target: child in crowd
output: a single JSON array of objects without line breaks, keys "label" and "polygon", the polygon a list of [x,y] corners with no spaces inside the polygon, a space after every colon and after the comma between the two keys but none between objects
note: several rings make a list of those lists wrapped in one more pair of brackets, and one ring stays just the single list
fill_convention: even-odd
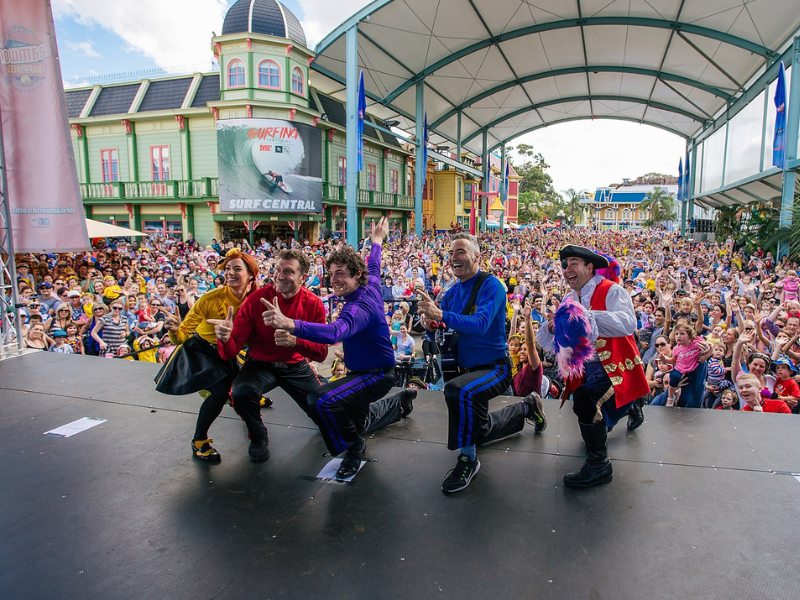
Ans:
[{"label": "child in crowd", "polygon": [[798,276],[796,270],[789,270],[783,279],[775,285],[782,286],[783,293],[782,302],[793,301],[798,301],[798,292],[800,289],[800,280],[798,280]]},{"label": "child in crowd", "polygon": [[739,400],[737,395],[734,390],[729,388],[723,391],[720,398],[720,404],[715,408],[718,410],[739,410]]},{"label": "child in crowd", "polygon": [[521,367],[520,362],[520,353],[522,346],[522,337],[518,334],[514,333],[508,339],[508,350],[512,365],[512,377],[515,377],[520,370]]},{"label": "child in crowd", "polygon": [[62,329],[58,329],[53,332],[54,345],[48,350],[51,352],[71,354],[74,353],[72,349],[67,343],[67,333]]},{"label": "child in crowd", "polygon": [[78,326],[74,323],[70,323],[66,328],[67,338],[66,342],[72,349],[74,354],[84,354],[83,340],[78,335]]},{"label": "child in crowd", "polygon": [[347,370],[344,364],[344,360],[334,359],[331,370],[332,374],[329,380],[330,382],[336,381],[345,377],[347,373]]},{"label": "child in crowd", "polygon": [[[775,390],[769,397],[774,400],[780,400],[786,403],[792,413],[798,414],[798,403],[800,400],[800,387],[793,377],[797,370],[793,362],[787,358],[780,358],[772,363],[772,368],[777,378]],[[762,396],[766,393],[762,391]]]},{"label": "child in crowd", "polygon": [[703,406],[709,408],[714,405],[720,393],[722,383],[726,378],[726,368],[724,362],[724,358],[726,351],[725,345],[721,343],[712,344],[712,356],[708,359],[707,364],[706,390],[703,401]]},{"label": "child in crowd", "polygon": [[160,341],[160,346],[157,354],[159,363],[166,363],[171,355],[175,349],[174,345],[170,339],[168,334],[165,334]]},{"label": "child in crowd", "polygon": [[669,378],[669,388],[666,406],[674,406],[680,394],[680,389],[679,385],[683,376],[688,377],[690,387],[693,383],[693,375],[698,366],[700,361],[707,359],[707,353],[701,353],[701,346],[704,342],[701,337],[697,337],[695,329],[687,324],[681,322],[675,325],[674,332],[676,345],[671,352],[671,356],[666,356],[667,360],[674,366]]}]

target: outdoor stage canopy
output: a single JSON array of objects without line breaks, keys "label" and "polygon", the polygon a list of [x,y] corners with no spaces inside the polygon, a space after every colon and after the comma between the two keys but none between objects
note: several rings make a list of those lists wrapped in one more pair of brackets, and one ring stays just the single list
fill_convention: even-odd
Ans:
[{"label": "outdoor stage canopy", "polygon": [[349,18],[316,47],[314,86],[345,98],[347,32],[357,25],[358,69],[363,69],[369,112],[410,132],[416,126],[418,100],[423,94],[431,144],[459,143],[479,155],[484,154],[483,129],[490,150],[525,133],[550,125],[581,119],[610,119],[649,124],[688,139],[712,124],[729,104],[746,94],[750,85],[779,60],[800,25],[800,2],[794,0],[377,0]]}]

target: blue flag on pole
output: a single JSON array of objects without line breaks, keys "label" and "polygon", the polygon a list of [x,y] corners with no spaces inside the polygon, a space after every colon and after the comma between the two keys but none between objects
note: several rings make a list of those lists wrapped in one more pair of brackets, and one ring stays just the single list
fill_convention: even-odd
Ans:
[{"label": "blue flag on pole", "polygon": [[785,167],[785,152],[786,136],[785,132],[786,122],[786,95],[785,72],[783,61],[781,61],[778,74],[774,99],[776,110],[772,165],[784,169]]},{"label": "blue flag on pole", "polygon": [[679,159],[677,190],[677,200],[680,202],[683,198],[683,158]]},{"label": "blue flag on pole", "polygon": [[683,191],[683,197],[685,201],[691,200],[690,177],[690,160],[689,153],[687,152],[684,163]]},{"label": "blue flag on pole", "polygon": [[363,140],[364,122],[366,109],[366,105],[363,70],[360,73],[358,89],[358,112],[357,135],[357,172],[361,172],[363,169]]},{"label": "blue flag on pole", "polygon": [[423,180],[423,186],[426,179],[427,174],[427,170],[428,148],[427,148],[429,136],[428,136],[427,113],[425,111],[424,118],[423,136],[422,145],[422,152],[421,154],[422,158]]},{"label": "blue flag on pole", "polygon": [[505,171],[504,188],[506,196],[507,198],[509,191],[509,176],[510,172],[509,167],[509,163],[507,159],[506,160]]}]

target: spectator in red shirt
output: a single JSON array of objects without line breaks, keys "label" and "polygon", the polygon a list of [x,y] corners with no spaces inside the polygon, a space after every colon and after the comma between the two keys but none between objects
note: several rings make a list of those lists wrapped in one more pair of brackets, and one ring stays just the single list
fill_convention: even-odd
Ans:
[{"label": "spectator in red shirt", "polygon": [[749,374],[743,374],[738,378],[737,383],[740,398],[746,403],[742,411],[780,413],[791,414],[791,411],[785,402],[778,400],[762,397],[759,380],[756,376]]},{"label": "spectator in red shirt", "polygon": [[792,413],[797,414],[798,410],[798,401],[800,401],[800,387],[793,377],[797,370],[791,359],[783,357],[776,360],[771,364],[777,378],[774,392],[770,398],[785,402]]}]

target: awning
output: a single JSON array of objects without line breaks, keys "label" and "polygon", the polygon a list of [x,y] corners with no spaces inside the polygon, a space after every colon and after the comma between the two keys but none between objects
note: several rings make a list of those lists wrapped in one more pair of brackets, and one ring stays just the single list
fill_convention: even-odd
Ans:
[{"label": "awning", "polygon": [[147,234],[134,230],[114,225],[93,220],[86,218],[87,231],[89,238],[129,237],[134,237],[147,236]]},{"label": "awning", "polygon": [[481,154],[483,130],[491,149],[533,130],[578,119],[613,119],[651,125],[687,138],[699,132],[746,91],[749,82],[774,64],[790,45],[800,23],[797,0],[600,0],[569,2],[561,0],[375,0],[347,19],[317,46],[312,75],[315,87],[340,99],[345,99],[346,30],[357,26],[358,68],[363,70],[369,112],[378,119],[398,121],[398,128],[413,133],[418,83],[422,83],[431,144],[438,145],[456,140],[460,130],[463,147]]},{"label": "awning", "polygon": [[744,205],[755,201],[770,202],[782,196],[783,171],[775,166],[765,171],[753,176],[703,193],[693,198],[698,205],[713,209],[723,207]]}]

